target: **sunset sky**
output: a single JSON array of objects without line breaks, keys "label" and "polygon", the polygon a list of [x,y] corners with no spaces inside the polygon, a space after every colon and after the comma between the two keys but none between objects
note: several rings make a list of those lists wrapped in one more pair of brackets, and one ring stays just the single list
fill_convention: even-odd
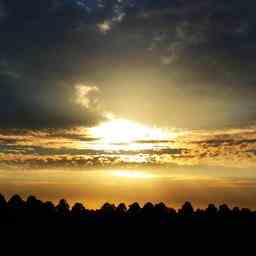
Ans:
[{"label": "sunset sky", "polygon": [[58,201],[63,196],[72,202],[81,201],[88,207],[97,208],[106,201],[130,203],[136,201],[143,204],[147,201],[157,202],[162,201],[171,206],[177,207],[186,200],[190,200],[198,207],[203,207],[210,203],[226,203],[256,209],[256,85],[256,36],[255,1],[218,0],[4,0],[0,1],[0,192],[8,197],[15,193],[25,196],[33,194],[47,200]]}]

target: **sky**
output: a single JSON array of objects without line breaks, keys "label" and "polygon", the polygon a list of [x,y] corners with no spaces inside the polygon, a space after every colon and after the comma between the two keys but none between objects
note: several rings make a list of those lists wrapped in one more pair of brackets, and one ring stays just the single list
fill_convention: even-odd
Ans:
[{"label": "sky", "polygon": [[[66,197],[71,197],[66,182],[64,186],[63,177],[68,177],[77,184],[77,177],[70,176],[69,171],[101,172],[90,183],[95,184],[94,194],[102,189],[99,183],[102,170],[130,169],[126,175],[115,173],[108,180],[128,179],[127,192],[132,190],[131,179],[139,181],[138,190],[146,188],[146,180],[142,186],[140,178],[157,180],[161,188],[175,187],[177,193],[179,187],[173,179],[182,174],[185,186],[190,188],[194,182],[205,179],[202,192],[188,190],[187,195],[202,206],[208,200],[198,200],[207,188],[212,201],[225,201],[225,196],[216,197],[225,190],[227,185],[233,189],[226,198],[229,202],[256,207],[247,197],[254,195],[256,156],[256,89],[255,85],[256,41],[255,1],[221,0],[51,0],[0,0],[0,170],[2,187],[10,189],[8,195],[16,191],[23,193],[35,193],[31,182],[39,175],[39,182],[45,182],[57,171],[54,182],[61,183]],[[167,201],[175,192],[160,194],[149,193],[142,201],[153,199]],[[215,192],[209,192],[209,184],[219,184]],[[102,195],[101,201],[115,198],[109,195]],[[124,198],[131,202],[134,197],[127,193]],[[44,176],[36,173],[47,169]],[[187,196],[176,199],[177,204]],[[36,193],[46,197],[45,192]],[[22,189],[17,189],[18,184],[22,184]],[[117,189],[111,188],[112,193]]]}]

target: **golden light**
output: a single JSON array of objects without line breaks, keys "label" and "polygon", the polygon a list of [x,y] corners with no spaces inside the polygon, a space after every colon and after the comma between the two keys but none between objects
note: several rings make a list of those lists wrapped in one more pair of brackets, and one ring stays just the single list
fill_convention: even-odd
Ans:
[{"label": "golden light", "polygon": [[92,135],[103,140],[104,142],[109,143],[130,143],[141,140],[166,140],[174,137],[174,134],[169,133],[161,129],[157,128],[153,128],[142,124],[124,119],[114,119],[103,123],[97,127],[91,128]]},{"label": "golden light", "polygon": [[123,170],[121,171],[113,171],[111,174],[111,176],[122,178],[135,179],[151,179],[156,177],[156,176],[150,173],[143,172],[137,171],[129,171]]}]

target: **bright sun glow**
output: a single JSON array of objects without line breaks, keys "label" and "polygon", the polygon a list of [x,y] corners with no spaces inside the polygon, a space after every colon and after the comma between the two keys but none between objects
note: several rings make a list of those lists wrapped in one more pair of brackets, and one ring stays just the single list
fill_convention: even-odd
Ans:
[{"label": "bright sun glow", "polygon": [[140,140],[162,140],[173,139],[174,134],[170,133],[158,128],[154,128],[131,121],[124,119],[114,119],[101,124],[97,127],[91,128],[91,132],[93,136],[100,138],[105,142],[110,143],[129,143],[134,142]]}]

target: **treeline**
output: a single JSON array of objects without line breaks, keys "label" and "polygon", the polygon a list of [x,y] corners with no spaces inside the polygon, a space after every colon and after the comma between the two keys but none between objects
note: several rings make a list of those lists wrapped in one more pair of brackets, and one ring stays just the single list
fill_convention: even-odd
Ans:
[{"label": "treeline", "polygon": [[92,226],[110,225],[115,226],[124,225],[131,226],[135,225],[138,226],[142,225],[153,226],[165,226],[180,227],[188,226],[205,227],[210,225],[214,227],[219,226],[227,226],[234,225],[255,227],[256,221],[256,212],[245,208],[241,209],[237,207],[231,209],[225,204],[218,207],[211,203],[206,209],[199,209],[195,210],[190,202],[185,202],[183,206],[177,210],[168,207],[162,203],[155,204],[147,203],[142,207],[136,202],[128,206],[122,203],[117,206],[107,203],[97,210],[86,209],[81,203],[76,203],[71,208],[65,199],[61,199],[56,206],[51,202],[43,202],[35,197],[30,195],[25,201],[18,195],[12,196],[8,201],[0,193],[0,225],[25,225],[38,226],[47,224],[52,225],[60,224],[65,225]]}]

